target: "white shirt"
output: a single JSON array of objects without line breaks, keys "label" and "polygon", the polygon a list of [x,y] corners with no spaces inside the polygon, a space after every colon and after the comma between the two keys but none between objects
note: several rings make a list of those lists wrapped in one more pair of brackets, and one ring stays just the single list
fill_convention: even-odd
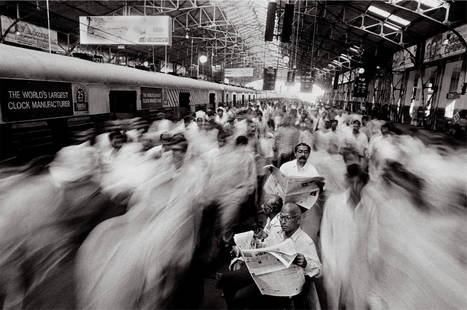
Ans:
[{"label": "white shirt", "polygon": [[348,143],[352,145],[358,152],[360,156],[364,156],[368,148],[368,140],[367,136],[364,133],[360,132],[357,135],[353,134],[351,135],[349,141],[348,139]]},{"label": "white shirt", "polygon": [[[304,269],[306,275],[312,277],[320,274],[321,267],[321,263],[317,254],[315,245],[312,239],[299,227],[295,233],[289,238],[293,241],[297,253],[302,254],[305,258],[307,263]],[[279,224],[279,227],[273,227],[269,235],[265,240],[264,245],[267,246],[271,246],[283,242],[286,238]]]},{"label": "white shirt", "polygon": [[287,162],[282,165],[281,164],[280,170],[285,176],[290,177],[317,177],[320,175],[319,174],[315,167],[311,164],[307,162],[304,167],[299,167],[296,159],[295,158],[294,160]]},{"label": "white shirt", "polygon": [[276,214],[271,220],[268,216],[267,221],[267,222],[263,230],[266,234],[267,232],[268,236],[273,229],[281,228],[280,225],[279,214]]}]

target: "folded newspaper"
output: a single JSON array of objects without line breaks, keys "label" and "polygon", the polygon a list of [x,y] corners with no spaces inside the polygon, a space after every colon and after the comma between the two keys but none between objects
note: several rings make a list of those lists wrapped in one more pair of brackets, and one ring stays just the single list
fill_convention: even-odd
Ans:
[{"label": "folded newspaper", "polygon": [[267,194],[272,194],[280,196],[283,200],[284,204],[288,202],[293,202],[308,210],[314,206],[318,198],[320,191],[320,184],[324,184],[324,178],[320,177],[313,177],[309,178],[303,177],[287,177],[277,168],[273,166],[267,166],[264,168],[272,171],[265,183],[264,188],[264,192]]},{"label": "folded newspaper", "polygon": [[292,263],[297,255],[293,241],[288,239],[278,244],[272,246],[261,248],[252,248],[253,231],[234,235],[235,242],[255,283],[263,295],[278,296],[284,297],[287,296],[294,296],[300,293],[305,281],[304,269]]}]

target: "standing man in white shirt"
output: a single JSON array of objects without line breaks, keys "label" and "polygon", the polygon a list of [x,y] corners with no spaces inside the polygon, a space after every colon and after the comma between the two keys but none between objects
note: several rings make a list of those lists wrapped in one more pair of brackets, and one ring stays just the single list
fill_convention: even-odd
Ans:
[{"label": "standing man in white shirt", "polygon": [[354,120],[353,125],[353,131],[349,142],[353,148],[354,147],[358,152],[360,157],[365,157],[366,153],[368,149],[368,138],[365,133],[361,132],[360,130],[361,124],[359,120]]},{"label": "standing man in white shirt", "polygon": [[318,177],[319,173],[314,166],[307,162],[311,151],[311,147],[305,143],[300,143],[295,146],[295,155],[296,159],[285,163],[281,165],[280,170],[285,176],[290,177]]}]

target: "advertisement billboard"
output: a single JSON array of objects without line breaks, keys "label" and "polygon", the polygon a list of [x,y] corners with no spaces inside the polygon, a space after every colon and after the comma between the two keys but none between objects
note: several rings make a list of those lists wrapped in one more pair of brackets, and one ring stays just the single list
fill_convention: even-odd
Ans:
[{"label": "advertisement billboard", "polygon": [[413,67],[414,67],[414,59],[412,59],[410,54],[407,50],[409,50],[415,56],[417,51],[417,47],[418,46],[414,45],[407,48],[408,49],[403,49],[394,53],[393,57],[392,66],[392,70],[394,71],[398,71]]},{"label": "advertisement billboard", "polygon": [[[459,39],[457,35],[450,31],[449,31],[439,34],[426,40],[425,45],[425,49],[424,62],[427,62],[448,57],[462,54],[466,52],[465,47]],[[462,26],[455,28],[464,39],[467,40],[467,24]]]},{"label": "advertisement billboard", "polygon": [[80,32],[80,43],[94,45],[158,45],[167,46],[172,44],[172,19],[168,16],[79,16]]},{"label": "advertisement billboard", "polygon": [[[48,29],[41,27],[25,22],[20,21],[15,25],[13,26],[5,37],[5,41],[21,45],[47,50],[49,49]],[[0,29],[4,32],[16,21],[12,18],[2,15],[0,17],[1,25]],[[51,49],[55,51],[59,50],[58,44],[57,33],[54,29],[50,31],[51,41]]]},{"label": "advertisement billboard", "polygon": [[225,68],[225,72],[224,76],[227,77],[253,77],[254,72],[254,68]]}]

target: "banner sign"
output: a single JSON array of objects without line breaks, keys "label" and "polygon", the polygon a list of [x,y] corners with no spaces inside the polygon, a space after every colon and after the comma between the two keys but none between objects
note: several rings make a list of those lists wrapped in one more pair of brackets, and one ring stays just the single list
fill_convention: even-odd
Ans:
[{"label": "banner sign", "polygon": [[[40,27],[29,23],[20,21],[14,26],[10,30],[6,36],[5,41],[21,45],[47,50],[49,49],[48,30],[47,28]],[[4,32],[13,24],[15,20],[9,17],[1,15],[0,17],[1,21],[1,25],[0,29]],[[57,33],[54,29],[50,31],[51,39],[51,49],[56,51],[59,50],[58,43]]]},{"label": "banner sign", "polygon": [[275,68],[270,67],[268,68],[264,68],[263,77],[263,90],[275,90],[276,79],[277,69]]},{"label": "banner sign", "polygon": [[73,108],[72,103],[73,99],[71,83],[51,82],[20,80],[0,79],[0,103],[4,121],[11,121],[28,120],[57,117],[73,115]]},{"label": "banner sign", "polygon": [[403,70],[409,68],[414,67],[414,63],[409,52],[407,50],[409,50],[415,56],[417,51],[417,47],[418,46],[414,45],[407,48],[408,49],[403,49],[394,53],[393,57],[392,66],[392,70],[395,71]]},{"label": "banner sign", "polygon": [[81,84],[74,84],[72,85],[73,95],[73,101],[74,111],[77,112],[88,112],[88,108],[89,104],[88,99],[88,90],[86,86]]},{"label": "banner sign", "polygon": [[[462,54],[466,52],[466,50],[462,43],[457,36],[457,35],[450,31],[440,34],[426,40],[424,62],[427,62],[448,57],[457,55]],[[456,29],[466,41],[467,39],[467,24],[456,28]]]},{"label": "banner sign", "polygon": [[295,81],[295,70],[289,70],[287,73],[287,84],[293,84]]},{"label": "banner sign", "polygon": [[311,92],[312,90],[314,80],[311,72],[306,72],[305,74],[301,76],[301,92]]},{"label": "banner sign", "polygon": [[161,109],[163,105],[162,102],[163,99],[162,94],[162,88],[153,88],[141,87],[141,109],[145,110],[149,109],[150,111],[155,110]]},{"label": "banner sign", "polygon": [[225,68],[225,71],[224,76],[227,77],[253,77],[254,73],[254,68]]},{"label": "banner sign", "polygon": [[357,77],[355,80],[354,84],[353,93],[353,97],[366,97],[368,93],[368,84],[365,77]]},{"label": "banner sign", "polygon": [[172,44],[172,19],[168,16],[79,16],[80,30],[80,44],[107,45],[118,44],[127,45],[159,45],[166,46]]}]

